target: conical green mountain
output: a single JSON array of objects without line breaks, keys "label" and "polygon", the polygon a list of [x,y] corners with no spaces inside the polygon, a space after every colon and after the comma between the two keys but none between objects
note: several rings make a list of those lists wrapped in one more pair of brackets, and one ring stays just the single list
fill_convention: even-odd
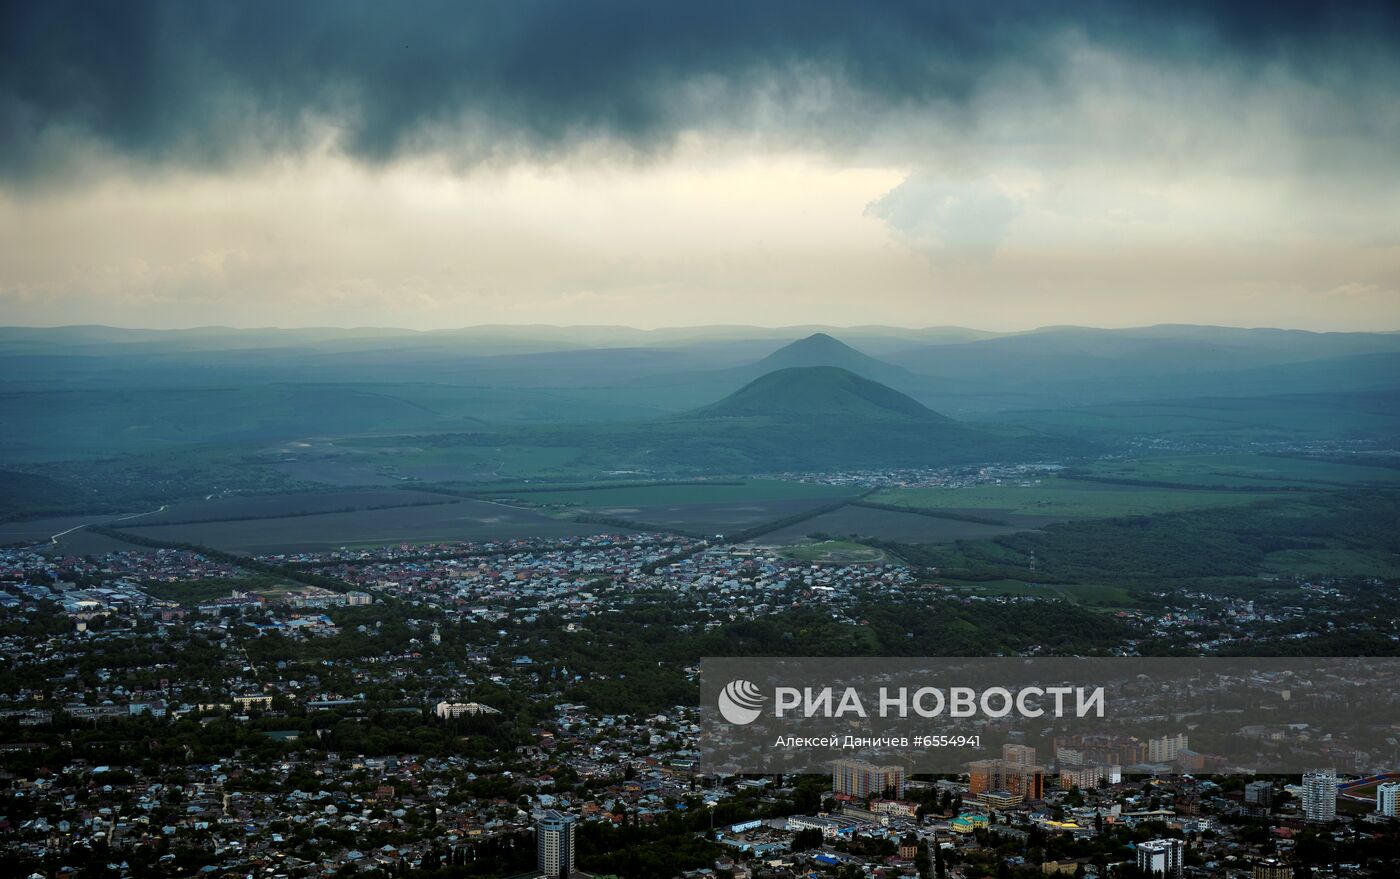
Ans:
[{"label": "conical green mountain", "polygon": [[842,420],[847,422],[888,421],[934,423],[950,423],[949,419],[929,409],[910,397],[882,384],[862,377],[849,370],[832,366],[811,366],[780,369],[762,376],[724,399],[696,411],[692,417],[711,418],[754,417],[778,417],[786,419]]},{"label": "conical green mountain", "polygon": [[700,470],[734,473],[881,467],[912,467],[1001,460],[1031,460],[1082,451],[1082,444],[1016,433],[978,429],[940,415],[896,390],[835,366],[784,368],[761,377],[715,403],[674,418],[652,423],[630,436],[637,463],[680,465]]}]

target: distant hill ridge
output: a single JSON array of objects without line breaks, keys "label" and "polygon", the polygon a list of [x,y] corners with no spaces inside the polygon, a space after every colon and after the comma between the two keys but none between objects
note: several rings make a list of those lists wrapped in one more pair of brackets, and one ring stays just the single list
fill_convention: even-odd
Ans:
[{"label": "distant hill ridge", "polygon": [[[910,397],[882,384],[862,377],[847,369],[833,366],[808,366],[779,369],[761,376],[722,400],[693,412],[690,417],[712,418],[767,416],[802,419],[839,419],[853,422],[874,420],[931,423],[946,423],[952,420],[929,409]],[[832,343],[842,345],[835,340],[825,337]]]}]

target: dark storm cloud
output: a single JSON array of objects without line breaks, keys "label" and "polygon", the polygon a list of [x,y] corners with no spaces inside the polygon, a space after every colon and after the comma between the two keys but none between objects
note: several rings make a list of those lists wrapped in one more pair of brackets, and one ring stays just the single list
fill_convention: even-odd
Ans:
[{"label": "dark storm cloud", "polygon": [[[14,181],[58,175],[82,148],[111,152],[149,166],[214,167],[304,150],[331,130],[336,148],[371,164],[418,152],[442,152],[470,161],[498,154],[549,154],[595,138],[643,153],[666,147],[683,128],[720,128],[805,139],[850,137],[851,120],[870,113],[939,112],[952,118],[974,101],[986,77],[1012,64],[1053,84],[1058,70],[1051,40],[1072,32],[1123,55],[1185,66],[1222,66],[1236,73],[1282,67],[1301,77],[1323,77],[1342,94],[1370,71],[1361,58],[1392,51],[1400,34],[1400,15],[1391,4],[1156,4],[1024,2],[971,3],[667,2],[382,3],[378,2],[38,2],[5,3],[0,24],[0,172]],[[827,105],[805,112],[785,104],[788,88],[826,76],[838,91]]]}]

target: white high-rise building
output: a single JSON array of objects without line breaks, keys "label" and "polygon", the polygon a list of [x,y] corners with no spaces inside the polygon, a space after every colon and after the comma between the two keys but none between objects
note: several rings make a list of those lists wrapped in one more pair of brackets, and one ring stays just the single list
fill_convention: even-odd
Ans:
[{"label": "white high-rise building", "polygon": [[1305,773],[1302,780],[1302,807],[1305,820],[1315,823],[1329,823],[1336,819],[1337,777],[1334,768]]},{"label": "white high-rise building", "polygon": [[537,817],[535,826],[537,841],[537,868],[549,877],[567,877],[574,871],[575,859],[575,829],[574,818],[554,810],[546,810]]},{"label": "white high-rise building", "polygon": [[1169,879],[1178,879],[1183,876],[1185,846],[1183,840],[1164,838],[1141,842],[1137,847],[1137,865],[1139,869],[1154,877],[1160,876]]},{"label": "white high-rise building", "polygon": [[1400,782],[1386,782],[1377,786],[1376,793],[1376,813],[1388,817],[1395,817],[1400,816]]}]

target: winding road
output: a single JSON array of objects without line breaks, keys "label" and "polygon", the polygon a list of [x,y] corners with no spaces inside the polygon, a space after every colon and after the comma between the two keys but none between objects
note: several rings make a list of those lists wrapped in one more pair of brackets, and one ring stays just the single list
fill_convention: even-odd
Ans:
[{"label": "winding road", "polygon": [[[162,504],[158,509],[137,513],[129,514],[104,521],[124,521],[145,516],[153,515],[166,510],[169,504]],[[52,544],[57,544],[60,538],[66,535],[90,526],[95,523],[88,522],[77,525],[51,536],[50,540]]]}]

